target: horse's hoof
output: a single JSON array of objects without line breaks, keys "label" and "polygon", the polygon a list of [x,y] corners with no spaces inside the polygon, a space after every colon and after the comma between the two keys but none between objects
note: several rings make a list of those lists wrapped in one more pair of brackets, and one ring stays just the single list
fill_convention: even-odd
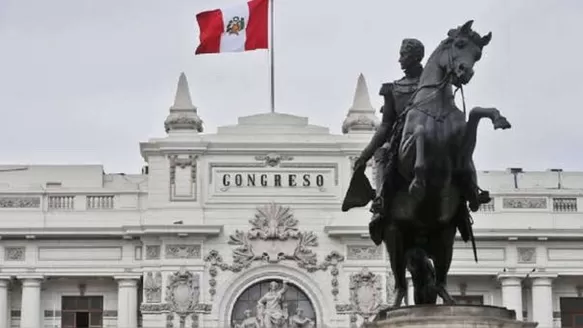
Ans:
[{"label": "horse's hoof", "polygon": [[409,187],[409,192],[412,197],[417,201],[421,201],[423,198],[425,194],[425,186],[423,183],[416,179],[414,179],[411,183]]},{"label": "horse's hoof", "polygon": [[507,129],[511,128],[511,125],[505,117],[501,116],[499,118],[494,121],[494,129]]}]

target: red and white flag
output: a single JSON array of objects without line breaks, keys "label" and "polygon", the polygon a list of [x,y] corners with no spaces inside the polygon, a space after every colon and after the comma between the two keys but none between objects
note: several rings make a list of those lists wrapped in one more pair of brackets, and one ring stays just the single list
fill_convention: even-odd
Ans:
[{"label": "red and white flag", "polygon": [[253,0],[242,4],[214,10],[202,12],[196,15],[196,17],[200,30],[200,43],[196,50],[195,54],[202,54],[228,52],[240,52],[268,48],[268,0]]}]

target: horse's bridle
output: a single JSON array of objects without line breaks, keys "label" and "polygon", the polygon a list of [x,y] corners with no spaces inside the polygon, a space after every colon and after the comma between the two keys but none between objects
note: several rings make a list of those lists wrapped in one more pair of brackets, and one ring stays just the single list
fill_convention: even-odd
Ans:
[{"label": "horse's bridle", "polygon": [[[399,118],[404,118],[411,109],[416,108],[425,101],[429,99],[448,85],[449,80],[454,72],[453,62],[453,58],[452,51],[453,53],[454,42],[452,42],[450,47],[448,50],[448,68],[444,76],[440,81],[436,83],[418,86],[410,98],[410,102],[406,109],[399,115]],[[437,88],[424,98],[414,104],[412,102],[416,96],[418,92],[425,88]],[[464,117],[466,116],[466,107],[463,87],[460,83],[460,86],[456,88],[453,95],[454,99],[458,90],[462,91],[461,92]],[[415,107],[411,106],[415,104]],[[430,116],[434,116],[427,113]]]}]

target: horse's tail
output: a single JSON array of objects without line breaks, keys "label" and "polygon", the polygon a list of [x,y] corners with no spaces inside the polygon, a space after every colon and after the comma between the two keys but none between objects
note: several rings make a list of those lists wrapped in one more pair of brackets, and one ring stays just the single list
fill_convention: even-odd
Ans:
[{"label": "horse's tail", "polygon": [[411,273],[414,286],[414,296],[415,304],[435,304],[437,299],[436,276],[435,269],[433,263],[423,248],[416,247],[408,251],[406,255],[408,269]]}]

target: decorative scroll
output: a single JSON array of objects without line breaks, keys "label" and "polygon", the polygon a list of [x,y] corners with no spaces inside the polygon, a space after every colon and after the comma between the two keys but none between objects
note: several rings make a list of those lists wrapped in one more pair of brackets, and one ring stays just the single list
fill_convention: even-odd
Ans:
[{"label": "decorative scroll", "polygon": [[298,222],[288,208],[273,203],[257,210],[254,218],[250,220],[251,228],[246,232],[238,230],[230,236],[229,244],[236,246],[233,250],[233,264],[226,264],[217,250],[211,250],[204,259],[209,265],[210,285],[209,292],[212,298],[216,292],[216,278],[219,268],[224,271],[239,272],[249,267],[255,262],[278,263],[282,261],[294,261],[299,267],[311,272],[320,270],[325,271],[332,266],[332,292],[335,297],[338,293],[338,270],[337,266],[345,257],[334,251],[329,254],[323,262],[318,263],[317,256],[312,248],[318,246],[317,235],[313,232],[299,231]]}]

